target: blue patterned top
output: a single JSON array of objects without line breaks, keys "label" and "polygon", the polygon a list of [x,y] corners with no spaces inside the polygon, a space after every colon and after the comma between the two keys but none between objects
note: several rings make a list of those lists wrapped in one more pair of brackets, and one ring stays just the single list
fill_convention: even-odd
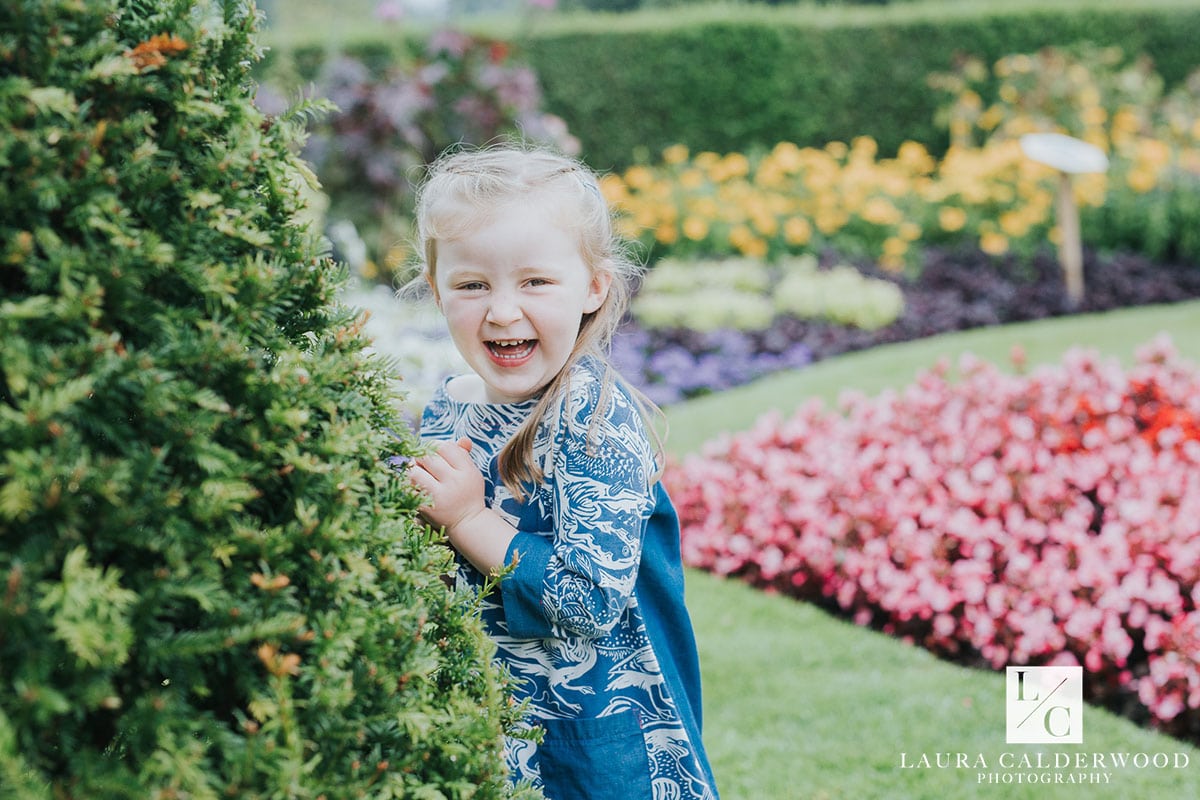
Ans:
[{"label": "blue patterned top", "polygon": [[[531,412],[537,399],[505,404],[465,403],[451,399],[445,382],[424,411],[421,435],[425,440],[472,440],[471,455],[485,476],[488,504],[518,529],[505,561],[513,567],[494,595],[484,598],[482,616],[500,658],[515,678],[517,699],[529,699],[530,722],[544,728],[543,742],[509,738],[505,754],[513,779],[530,779],[551,800],[715,800],[718,794],[701,740],[700,677],[694,635],[684,602],[678,519],[664,488],[654,481],[654,452],[637,407],[620,383],[603,392],[603,362],[587,359],[574,367],[564,399],[535,433],[534,454],[545,476],[538,486],[527,485],[525,501],[518,501],[500,480],[495,457]],[[484,577],[460,557],[458,578],[480,586]]]}]

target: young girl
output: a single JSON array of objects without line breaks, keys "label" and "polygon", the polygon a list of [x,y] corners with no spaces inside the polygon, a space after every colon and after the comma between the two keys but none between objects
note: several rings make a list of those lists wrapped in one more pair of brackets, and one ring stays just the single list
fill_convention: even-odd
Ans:
[{"label": "young girl", "polygon": [[432,525],[442,526],[460,557],[459,579],[482,585],[485,576],[504,572],[498,591],[483,601],[483,623],[516,682],[518,699],[529,699],[530,722],[544,730],[543,740],[509,739],[505,753],[513,779],[530,779],[551,800],[616,800],[717,798],[716,788],[701,740],[700,678],[694,637],[684,602],[677,516],[658,479],[660,461],[644,402],[610,368],[604,354],[627,303],[635,266],[623,254],[595,176],[578,162],[540,151],[496,148],[448,155],[433,164],[418,196],[417,222],[424,272],[457,347],[474,373],[447,379],[423,412],[422,438],[443,443],[413,464],[410,479],[428,497],[422,512]]}]

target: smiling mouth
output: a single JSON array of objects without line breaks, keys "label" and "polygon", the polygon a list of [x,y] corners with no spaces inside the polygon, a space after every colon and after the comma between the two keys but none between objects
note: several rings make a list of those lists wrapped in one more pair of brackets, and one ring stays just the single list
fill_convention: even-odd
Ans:
[{"label": "smiling mouth", "polygon": [[513,339],[511,340],[494,340],[486,341],[485,345],[494,360],[500,363],[514,363],[523,361],[532,354],[537,345],[537,339]]}]

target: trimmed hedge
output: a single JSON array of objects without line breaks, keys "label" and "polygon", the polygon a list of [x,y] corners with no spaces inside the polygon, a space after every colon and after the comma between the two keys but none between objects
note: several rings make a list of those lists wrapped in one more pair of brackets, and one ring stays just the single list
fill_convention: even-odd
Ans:
[{"label": "trimmed hedge", "polygon": [[627,166],[638,151],[654,155],[673,143],[684,142],[693,150],[742,151],[783,141],[816,146],[865,134],[876,139],[883,154],[893,154],[905,139],[918,140],[940,155],[947,143],[947,132],[934,120],[941,99],[925,82],[930,73],[950,70],[964,53],[974,55],[989,63],[1011,53],[1087,41],[1150,55],[1169,89],[1200,65],[1200,7],[1184,8],[1173,2],[1118,9],[1107,6],[1008,10],[1000,6],[972,15],[942,16],[930,5],[929,13],[896,19],[877,14],[826,26],[811,22],[812,10],[782,9],[771,15],[757,13],[743,21],[680,22],[679,28],[548,33],[530,40],[526,51],[542,82],[547,110],[566,119],[591,164],[601,169]]}]

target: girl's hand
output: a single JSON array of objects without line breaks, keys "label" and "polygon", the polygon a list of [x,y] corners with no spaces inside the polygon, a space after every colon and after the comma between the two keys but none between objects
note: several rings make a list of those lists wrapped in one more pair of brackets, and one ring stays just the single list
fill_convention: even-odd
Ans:
[{"label": "girl's hand", "polygon": [[416,459],[409,473],[411,482],[429,498],[429,502],[418,509],[431,524],[446,528],[448,535],[460,522],[485,509],[485,485],[483,475],[470,457],[471,441],[465,437],[456,442],[441,445],[435,453]]},{"label": "girl's hand", "polygon": [[470,457],[471,441],[464,438],[455,443],[441,445],[435,454],[416,459],[409,473],[411,482],[429,498],[429,503],[419,508],[420,513],[433,525],[443,527],[452,545],[481,572],[491,575],[503,568],[508,547],[517,531],[485,503],[485,484],[483,475]]}]

